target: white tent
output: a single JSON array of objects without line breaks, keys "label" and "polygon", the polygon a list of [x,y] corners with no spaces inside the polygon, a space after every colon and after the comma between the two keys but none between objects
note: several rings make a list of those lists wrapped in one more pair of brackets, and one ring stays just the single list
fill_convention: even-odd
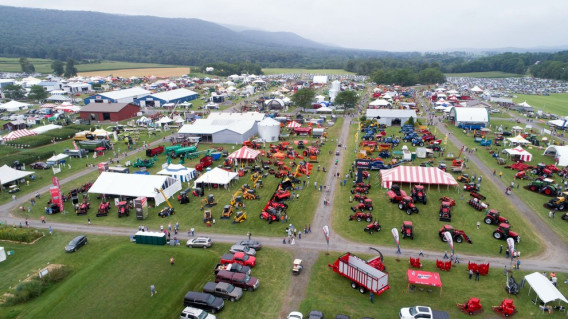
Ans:
[{"label": "white tent", "polygon": [[142,117],[136,120],[136,123],[140,125],[141,124],[147,124],[151,122],[152,121],[148,118],[144,116],[142,116]]},{"label": "white tent", "polygon": [[56,155],[55,155],[46,160],[46,163],[52,165],[54,165],[60,163],[60,161],[65,159],[69,157],[68,155],[61,153]]},{"label": "white tent", "polygon": [[477,86],[473,86],[475,87],[471,89],[471,91],[476,93],[483,92],[483,90]]},{"label": "white tent", "polygon": [[30,130],[38,134],[40,134],[56,129],[61,129],[62,127],[61,125],[49,124],[46,125],[37,127]]},{"label": "white tent", "polygon": [[181,190],[181,182],[171,177],[159,175],[128,174],[108,172],[102,172],[87,193],[113,195],[117,196],[140,197],[147,197],[155,200],[156,207],[165,201],[164,197],[155,189],[162,189],[167,198],[171,198],[177,192]]},{"label": "white tent", "polygon": [[560,291],[553,285],[551,281],[539,272],[535,272],[524,277],[524,278],[530,286],[529,293],[530,295],[531,289],[535,291],[539,299],[545,304],[555,301],[562,301],[568,304],[568,301]]},{"label": "white tent", "polygon": [[561,166],[564,167],[568,166],[568,146],[557,146],[553,145],[546,148],[543,155],[555,156],[554,157],[557,163],[557,166]]},{"label": "white tent", "polygon": [[5,109],[10,112],[18,111],[21,110],[26,109],[28,108],[30,104],[20,102],[13,100],[12,100],[8,102],[0,105],[0,109]]},{"label": "white tent", "polygon": [[323,106],[315,111],[318,113],[330,113],[334,110],[326,106]]},{"label": "white tent", "polygon": [[172,122],[172,119],[168,118],[170,117],[165,116],[161,118],[156,122],[159,124],[166,124]]},{"label": "white tent", "polygon": [[524,138],[520,135],[517,135],[517,136],[509,138],[507,138],[511,143],[516,144],[528,144],[532,143],[530,142]]},{"label": "white tent", "polygon": [[187,182],[192,179],[196,177],[196,170],[193,168],[188,168],[180,164],[170,164],[165,168],[161,170],[156,174],[161,175],[167,175],[179,180],[182,182]]},{"label": "white tent", "polygon": [[511,149],[507,149],[505,150],[511,157],[516,156],[518,156],[521,161],[525,161],[527,162],[532,160],[532,154],[525,150],[520,146],[518,146],[516,147]]},{"label": "white tent", "polygon": [[6,260],[6,254],[5,249],[4,247],[0,247],[0,262],[2,262]]},{"label": "white tent", "polygon": [[238,174],[234,172],[232,172],[216,167],[202,175],[194,182],[194,187],[198,187],[198,185],[202,183],[207,184],[212,184],[223,185],[226,189],[228,185],[233,179],[237,178]]},{"label": "white tent", "polygon": [[383,99],[377,99],[369,104],[369,106],[388,106],[390,103],[387,101]]},{"label": "white tent", "polygon": [[34,172],[28,171],[23,171],[14,169],[6,165],[3,165],[0,169],[0,181],[1,185],[3,185],[19,180],[28,176],[34,174]]}]

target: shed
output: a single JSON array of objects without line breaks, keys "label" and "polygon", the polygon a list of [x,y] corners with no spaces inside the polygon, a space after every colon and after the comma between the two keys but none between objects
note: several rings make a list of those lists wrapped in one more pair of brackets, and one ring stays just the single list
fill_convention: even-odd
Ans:
[{"label": "shed", "polygon": [[168,103],[179,104],[197,99],[200,96],[196,92],[183,88],[179,89],[150,94],[141,97],[135,100],[134,103],[143,107],[159,107],[163,106]]},{"label": "shed", "polygon": [[126,120],[137,116],[137,113],[140,112],[140,107],[132,103],[92,103],[81,108],[81,110],[79,111],[81,119],[85,120],[96,121],[109,121],[116,122]]},{"label": "shed", "polygon": [[489,110],[484,107],[475,108],[471,107],[452,107],[449,112],[449,116],[452,120],[454,125],[460,127],[467,127],[473,125],[481,127],[486,127],[489,123],[490,117]]},{"label": "shed", "polygon": [[87,105],[91,103],[132,103],[139,98],[151,94],[151,92],[140,87],[134,87],[134,88],[112,91],[96,94],[91,96],[84,99],[84,104]]},{"label": "shed", "polygon": [[384,109],[367,109],[366,114],[367,119],[376,119],[379,124],[384,124],[388,126],[399,125],[403,124],[408,121],[410,117],[413,117],[416,121],[417,117],[415,110],[406,110]]}]

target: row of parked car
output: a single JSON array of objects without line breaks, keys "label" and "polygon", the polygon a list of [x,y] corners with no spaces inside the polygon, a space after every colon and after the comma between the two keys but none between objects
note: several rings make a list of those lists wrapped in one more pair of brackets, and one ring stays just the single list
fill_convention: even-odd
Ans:
[{"label": "row of parked car", "polygon": [[[214,313],[221,311],[224,307],[224,300],[237,301],[241,299],[243,294],[243,290],[254,291],[259,287],[259,279],[251,276],[251,268],[256,265],[256,252],[262,248],[262,244],[258,241],[249,239],[240,241],[233,245],[228,253],[221,256],[220,261],[215,267],[214,271],[215,275],[215,282],[207,282],[201,292],[193,291],[189,291],[184,298],[184,305],[185,307],[180,316],[181,319],[215,319]],[[196,237],[188,240],[186,246],[190,248],[208,248],[212,246],[213,242],[210,237]]]}]

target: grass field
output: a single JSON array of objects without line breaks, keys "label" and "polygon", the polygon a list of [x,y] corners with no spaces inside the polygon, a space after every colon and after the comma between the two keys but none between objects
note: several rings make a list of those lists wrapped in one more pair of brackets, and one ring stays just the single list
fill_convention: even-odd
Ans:
[{"label": "grass field", "polygon": [[[539,308],[530,301],[536,297],[534,291],[528,296],[529,287],[527,283],[517,296],[509,296],[504,289],[505,285],[504,268],[490,268],[489,276],[480,276],[480,281],[469,280],[467,270],[467,260],[462,260],[462,264],[454,266],[450,272],[438,271],[433,261],[422,261],[424,271],[439,272],[443,287],[441,297],[439,288],[433,288],[431,293],[427,293],[428,287],[407,292],[407,279],[408,259],[385,258],[386,269],[389,274],[389,281],[390,289],[379,296],[374,296],[374,303],[370,302],[369,294],[360,294],[358,290],[351,289],[349,280],[333,272],[327,265],[333,263],[343,253],[331,252],[328,256],[322,253],[313,267],[310,276],[310,281],[306,296],[300,306],[300,310],[305,316],[312,310],[322,310],[326,318],[332,318],[337,314],[345,314],[355,318],[369,317],[376,318],[398,318],[399,308],[417,305],[430,306],[434,309],[448,312],[450,318],[471,318],[456,307],[456,303],[464,303],[471,297],[480,297],[484,312],[474,317],[479,318],[501,318],[491,310],[491,306],[499,305],[504,298],[512,298],[518,311],[513,318],[535,318],[539,316]],[[560,274],[557,286],[565,296],[568,292],[568,286],[562,282],[567,278],[567,274]],[[531,273],[523,271],[521,262],[521,270],[511,271],[518,284],[525,275]],[[563,318],[567,315],[563,312],[556,312],[547,317]],[[368,258],[373,256],[360,255],[361,258]]]},{"label": "grass field", "polygon": [[[133,77],[131,76],[140,77],[150,76],[163,77],[178,77],[189,73],[189,68],[185,67],[154,67],[152,68],[134,68],[108,69],[93,71],[80,71],[78,75],[87,77],[90,76],[108,76],[108,75],[124,77]],[[91,65],[84,65],[87,66],[93,66]]]},{"label": "grass field", "polygon": [[540,95],[525,95],[519,94],[512,100],[518,104],[526,101],[530,105],[534,107],[535,111],[540,110],[551,113],[557,114],[559,116],[568,116],[568,94],[552,94],[548,96]]},{"label": "grass field", "polygon": [[[397,205],[389,202],[386,193],[386,189],[382,188],[378,171],[371,171],[371,180],[365,181],[373,185],[367,196],[373,200],[373,217],[379,221],[383,230],[371,235],[363,231],[368,222],[349,221],[348,216],[352,214],[350,207],[356,203],[349,203],[350,192],[352,184],[349,178],[347,187],[342,186],[333,203],[333,229],[346,238],[358,242],[364,242],[369,244],[394,245],[389,229],[394,228],[400,229],[403,220],[413,221],[415,240],[406,239],[401,242],[401,246],[416,249],[425,249],[442,252],[447,249],[447,244],[441,241],[438,236],[439,229],[445,224],[451,224],[457,229],[463,229],[473,242],[473,246],[467,243],[455,244],[456,251],[471,254],[487,255],[496,253],[499,245],[505,243],[491,238],[496,226],[483,223],[484,212],[477,211],[468,205],[469,194],[462,191],[463,186],[462,182],[455,188],[425,186],[428,199],[427,205],[417,204],[420,213],[409,215],[398,209]],[[530,255],[537,253],[541,244],[528,225],[512,205],[507,201],[501,200],[504,194],[488,182],[482,182],[482,191],[491,207],[500,210],[511,222],[516,230],[521,234],[522,240],[519,249]],[[452,219],[451,223],[439,221],[438,214],[440,204],[439,197],[447,196],[456,200],[456,206],[452,208]],[[346,164],[356,159],[354,151],[360,141],[354,138],[357,125],[352,125],[350,137],[354,139],[347,143],[347,153]],[[451,152],[457,156],[459,151],[453,144],[449,143],[445,146],[447,154]],[[386,131],[387,135],[400,135],[398,127],[388,127]],[[434,159],[436,167],[441,161],[451,168],[451,161],[441,159],[435,155]],[[479,175],[479,171],[474,167],[468,167],[464,172]],[[406,144],[412,152],[415,148],[410,143],[402,143],[396,149],[400,150],[402,145]],[[418,165],[427,160],[418,158],[410,165]],[[401,185],[401,188],[410,194],[410,185]],[[348,172],[350,166],[346,166],[342,174],[341,181]],[[441,135],[437,129],[430,127],[430,131],[436,135]],[[479,230],[475,228],[478,221],[482,224]],[[444,139],[443,135],[437,138]],[[363,133],[359,132],[359,138]]]},{"label": "grass field", "polygon": [[307,69],[285,68],[264,68],[262,70],[265,75],[286,74],[335,74],[354,74],[356,73],[346,71],[342,69]]},{"label": "grass field", "polygon": [[446,73],[445,76],[448,77],[460,77],[481,78],[497,78],[518,77],[524,77],[524,75],[522,75],[497,71],[493,71],[489,72],[482,72],[460,73]]},{"label": "grass field", "polygon": [[[150,312],[153,318],[173,318],[183,309],[183,297],[188,290],[200,291],[206,282],[214,280],[213,268],[218,262],[220,255],[228,250],[228,245],[216,245],[207,250],[165,246],[138,245],[130,243],[127,238],[88,235],[89,244],[73,254],[64,253],[63,246],[77,234],[55,232],[53,236],[48,236],[34,245],[21,245],[9,243],[1,243],[8,250],[14,250],[15,254],[0,265],[0,271],[5,279],[0,284],[0,291],[6,292],[29,274],[34,275],[48,263],[68,265],[73,269],[71,275],[62,282],[48,289],[43,295],[28,303],[12,307],[0,307],[0,318],[78,318],[134,318],[147,317]],[[264,247],[258,254],[257,266],[252,270],[252,275],[259,278],[260,286],[256,292],[246,292],[242,300],[234,303],[227,301],[224,309],[217,318],[256,318],[261,312],[265,318],[277,318],[281,300],[289,282],[289,269],[293,258],[287,252]],[[150,284],[156,285],[157,296],[150,297]],[[169,264],[169,257],[174,257],[176,261],[174,267]],[[286,274],[279,277],[273,274]]]}]

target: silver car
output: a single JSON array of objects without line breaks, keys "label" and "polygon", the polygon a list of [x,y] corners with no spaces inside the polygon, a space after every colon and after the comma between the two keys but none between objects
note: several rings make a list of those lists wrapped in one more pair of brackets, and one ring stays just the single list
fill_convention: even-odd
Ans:
[{"label": "silver car", "polygon": [[247,254],[251,256],[255,256],[256,254],[256,250],[252,248],[242,245],[240,245],[236,244],[231,247],[230,250],[231,253],[242,252]]},{"label": "silver car", "polygon": [[213,242],[212,242],[211,238],[207,237],[196,237],[198,238],[193,238],[188,240],[186,245],[190,248],[196,248],[194,247],[201,248],[207,248],[211,247]]}]

